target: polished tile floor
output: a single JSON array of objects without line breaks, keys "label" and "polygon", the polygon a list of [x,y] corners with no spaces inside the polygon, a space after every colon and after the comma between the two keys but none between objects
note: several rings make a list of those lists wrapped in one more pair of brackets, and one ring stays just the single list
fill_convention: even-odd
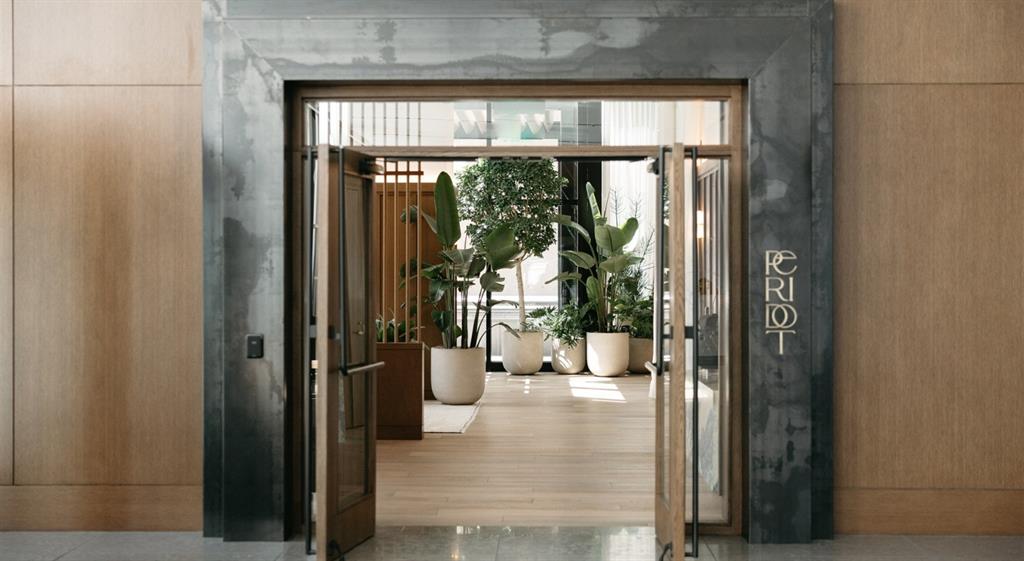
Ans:
[{"label": "polished tile floor", "polygon": [[[346,561],[651,561],[656,559],[652,528],[520,527],[457,527],[379,527],[377,536],[347,555]],[[0,561],[306,561],[302,543],[227,543],[214,539],[205,539],[194,533],[138,533],[0,532]],[[750,545],[737,538],[706,537],[701,541],[700,560],[716,561],[1024,561],[1024,537],[850,536],[844,536],[835,540],[803,545]]]}]

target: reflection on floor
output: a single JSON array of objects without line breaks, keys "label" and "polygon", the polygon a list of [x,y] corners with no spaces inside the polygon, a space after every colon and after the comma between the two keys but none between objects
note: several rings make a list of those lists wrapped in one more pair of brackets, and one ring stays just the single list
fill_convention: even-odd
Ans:
[{"label": "reflection on floor", "polygon": [[654,433],[653,402],[648,398],[649,376],[609,378],[547,374],[521,377],[492,372],[478,417],[464,434],[428,434],[423,441],[378,441],[378,524],[383,525],[419,525],[644,526],[653,524],[654,484]]},{"label": "reflection on floor", "polygon": [[[655,561],[652,528],[621,528],[399,527],[380,527],[376,536],[346,556],[346,561]],[[204,539],[197,533],[130,533],[0,532],[0,561],[282,561],[308,561],[301,542],[262,543],[242,542],[226,543],[218,539]],[[1024,537],[843,536],[836,540],[803,545],[749,545],[739,538],[706,537],[702,539],[699,559],[712,561],[1018,561],[1024,558]]]}]

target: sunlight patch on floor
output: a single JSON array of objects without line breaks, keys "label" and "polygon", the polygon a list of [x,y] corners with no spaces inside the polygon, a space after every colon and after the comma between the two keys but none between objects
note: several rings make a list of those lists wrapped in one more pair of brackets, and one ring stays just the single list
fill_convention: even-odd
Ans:
[{"label": "sunlight patch on floor", "polygon": [[624,403],[626,400],[616,384],[610,380],[604,380],[586,377],[574,377],[569,379],[570,390],[573,397],[607,402]]}]

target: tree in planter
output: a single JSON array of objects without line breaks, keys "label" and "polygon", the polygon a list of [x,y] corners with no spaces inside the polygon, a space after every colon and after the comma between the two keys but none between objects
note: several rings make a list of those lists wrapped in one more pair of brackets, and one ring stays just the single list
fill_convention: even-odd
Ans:
[{"label": "tree in planter", "polygon": [[525,305],[524,284],[521,262],[530,256],[539,256],[556,242],[556,233],[551,223],[558,211],[562,190],[568,180],[559,176],[551,160],[499,160],[481,159],[463,170],[459,175],[459,205],[463,219],[468,220],[467,232],[475,245],[480,246],[492,232],[500,228],[508,228],[513,232],[515,245],[523,252],[514,262],[516,275],[520,329],[528,330],[530,326]]},{"label": "tree in planter", "polygon": [[562,255],[584,272],[563,273],[548,281],[584,280],[589,301],[595,307],[595,331],[605,333],[623,331],[615,322],[614,300],[619,278],[627,269],[640,263],[643,258],[625,249],[632,240],[638,228],[638,220],[633,217],[628,218],[621,226],[611,225],[602,213],[596,198],[594,187],[588,182],[586,186],[590,210],[595,228],[595,237],[593,241],[586,229],[566,215],[555,216],[557,223],[574,229],[585,243],[586,251],[575,250],[561,251]]},{"label": "tree in planter", "polygon": [[640,263],[643,258],[625,249],[638,230],[638,221],[632,216],[620,226],[610,224],[600,209],[593,186],[588,182],[586,186],[589,203],[589,209],[595,226],[593,241],[585,228],[564,215],[557,215],[556,223],[573,228],[585,243],[586,251],[575,250],[560,252],[563,256],[579,268],[582,272],[563,273],[547,282],[570,280],[585,282],[588,298],[595,311],[594,331],[587,334],[587,362],[591,372],[600,376],[614,376],[624,373],[629,365],[629,336],[616,321],[614,305],[620,277],[627,269]]},{"label": "tree in planter", "polygon": [[[442,402],[448,404],[473,404],[482,397],[485,387],[485,363],[484,350],[478,346],[488,328],[480,314],[496,302],[485,301],[488,291],[503,290],[503,279],[497,271],[510,266],[520,253],[510,228],[494,228],[476,247],[460,248],[458,243],[462,237],[456,192],[449,175],[443,171],[437,179],[435,191],[436,218],[420,213],[437,236],[442,246],[439,263],[421,268],[421,273],[429,280],[428,301],[440,307],[432,312],[432,318],[442,334],[442,347],[431,349],[431,387],[434,395]],[[481,289],[477,296],[473,320],[469,319],[470,290],[478,281]]]},{"label": "tree in planter", "polygon": [[561,374],[575,374],[580,372],[584,369],[586,362],[586,347],[584,343],[584,339],[592,321],[591,307],[589,303],[581,305],[571,302],[556,308],[550,307],[537,310],[535,314],[544,330],[545,336],[551,339],[551,363],[554,370]]},{"label": "tree in planter", "polygon": [[[423,267],[421,272],[430,282],[427,300],[441,307],[432,312],[432,318],[442,334],[443,346],[447,348],[477,348],[486,332],[481,312],[500,302],[485,301],[486,293],[504,290],[504,280],[497,271],[511,266],[521,253],[515,243],[512,230],[507,227],[496,227],[483,237],[479,245],[466,248],[457,247],[462,235],[455,188],[448,173],[442,172],[437,179],[435,191],[436,218],[421,212],[431,229],[436,233],[441,244],[440,263]],[[481,289],[477,297],[473,321],[469,320],[470,290],[478,281]]]}]

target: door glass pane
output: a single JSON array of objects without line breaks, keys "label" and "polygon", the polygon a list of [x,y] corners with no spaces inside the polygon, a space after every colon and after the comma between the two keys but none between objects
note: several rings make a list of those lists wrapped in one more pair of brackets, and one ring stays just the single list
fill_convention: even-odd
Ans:
[{"label": "door glass pane", "polygon": [[366,257],[372,249],[367,246],[366,231],[366,215],[364,205],[364,188],[361,179],[346,175],[345,212],[346,283],[349,338],[348,361],[350,365],[365,364],[369,333],[369,325],[367,315],[367,282]]},{"label": "door glass pane", "polygon": [[[697,255],[693,255],[691,242],[687,244],[687,294],[696,294],[697,304],[696,315],[691,301],[687,306],[687,325],[696,325],[697,343],[697,371],[695,377],[693,369],[692,341],[687,342],[686,412],[687,491],[693,491],[692,470],[693,439],[696,434],[698,453],[698,483],[700,523],[726,522],[729,514],[727,497],[729,432],[728,403],[729,332],[728,315],[729,282],[728,195],[728,161],[713,159],[698,159],[697,183],[698,195],[696,212],[688,208],[688,228],[692,233],[694,217],[696,221]],[[686,201],[692,202],[693,181],[688,176]],[[693,267],[697,267],[697,287],[693,287]],[[696,424],[693,415],[694,398],[698,404]],[[693,514],[688,511],[688,520]]]},{"label": "door glass pane", "polygon": [[366,372],[344,377],[338,386],[339,394],[338,461],[338,510],[343,509],[367,493],[367,440],[368,436],[367,417],[367,387],[368,381]]}]

